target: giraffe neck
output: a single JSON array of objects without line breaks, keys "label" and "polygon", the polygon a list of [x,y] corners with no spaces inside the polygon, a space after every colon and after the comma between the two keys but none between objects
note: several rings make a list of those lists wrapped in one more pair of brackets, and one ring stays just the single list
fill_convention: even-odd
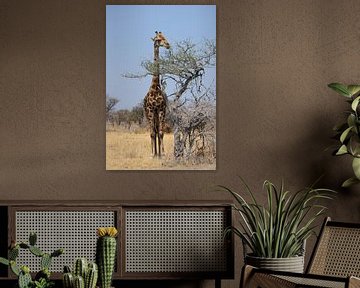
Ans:
[{"label": "giraffe neck", "polygon": [[154,45],[154,65],[155,69],[152,80],[152,86],[156,85],[156,87],[160,87],[160,73],[159,56],[159,45],[155,40]]}]

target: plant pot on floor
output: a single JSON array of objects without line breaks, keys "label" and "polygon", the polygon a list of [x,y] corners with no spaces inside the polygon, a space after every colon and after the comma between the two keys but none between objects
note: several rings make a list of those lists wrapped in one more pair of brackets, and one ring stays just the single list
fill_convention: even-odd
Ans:
[{"label": "plant pot on floor", "polygon": [[249,255],[245,255],[245,264],[253,266],[259,268],[272,270],[277,271],[295,272],[299,273],[303,273],[304,271],[304,256],[297,256],[285,258],[271,258],[257,257]]}]

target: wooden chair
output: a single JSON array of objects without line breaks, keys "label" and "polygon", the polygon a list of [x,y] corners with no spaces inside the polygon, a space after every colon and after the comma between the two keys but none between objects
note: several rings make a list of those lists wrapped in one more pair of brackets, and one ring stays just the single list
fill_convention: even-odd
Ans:
[{"label": "wooden chair", "polygon": [[351,288],[360,287],[360,248],[360,224],[351,223],[333,222],[330,218],[326,218],[323,225],[305,274],[286,272],[282,272],[260,269],[247,265],[243,268],[240,287],[245,288],[255,288],[294,287],[312,287]]}]

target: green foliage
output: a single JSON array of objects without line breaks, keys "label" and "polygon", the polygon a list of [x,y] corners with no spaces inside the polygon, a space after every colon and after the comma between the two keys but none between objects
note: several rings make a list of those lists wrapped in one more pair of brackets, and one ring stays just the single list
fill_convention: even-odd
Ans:
[{"label": "green foliage", "polygon": [[360,85],[346,85],[339,83],[332,83],[327,86],[332,89],[339,94],[345,97],[347,102],[350,104],[350,108],[347,112],[347,117],[345,122],[333,128],[339,141],[339,145],[333,154],[337,156],[349,154],[353,157],[353,165],[352,165],[355,177],[350,178],[343,182],[342,187],[348,187],[352,185],[360,183],[360,169],[359,160],[355,160],[360,158],[360,112],[359,104],[360,100]]},{"label": "green foliage", "polygon": [[54,286],[54,282],[50,282],[43,278],[39,279],[41,280],[35,281],[34,280],[32,287],[35,288],[50,288]]},{"label": "green foliage", "polygon": [[248,246],[252,252],[253,256],[271,258],[286,258],[301,255],[303,244],[310,236],[314,231],[316,219],[325,212],[326,207],[318,204],[318,200],[325,199],[331,199],[331,195],[334,191],[326,189],[305,188],[294,193],[285,190],[283,183],[279,189],[273,184],[267,180],[263,183],[267,194],[267,205],[264,206],[258,203],[253,193],[242,178],[247,194],[251,197],[251,201],[247,201],[238,193],[224,186],[220,186],[221,189],[230,193],[237,202],[232,206],[240,215],[240,227],[238,228],[233,226],[226,229],[225,234],[231,232],[240,237],[243,241],[244,245]]},{"label": "green foliage", "polygon": [[[13,243],[9,249],[8,254],[8,260],[0,256],[0,263],[9,266],[14,274],[18,277],[18,284],[19,288],[49,288],[53,286],[53,282],[50,279],[50,273],[49,268],[53,257],[57,257],[64,253],[63,249],[56,249],[52,254],[45,253],[39,248],[35,246],[36,244],[37,237],[35,233],[30,233],[29,240],[29,244],[23,242],[17,243]],[[41,270],[36,275],[34,281],[32,280],[29,267],[24,265],[20,267],[16,262],[20,249],[27,250],[34,255],[41,258]]]}]

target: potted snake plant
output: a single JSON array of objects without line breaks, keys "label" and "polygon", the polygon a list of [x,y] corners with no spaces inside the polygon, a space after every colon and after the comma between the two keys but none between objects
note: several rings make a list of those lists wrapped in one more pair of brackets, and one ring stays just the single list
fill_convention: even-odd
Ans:
[{"label": "potted snake plant", "polygon": [[267,202],[264,206],[256,199],[254,194],[242,178],[245,190],[251,200],[247,201],[243,196],[228,187],[220,186],[221,190],[229,192],[235,199],[234,209],[239,215],[239,225],[226,228],[225,234],[232,233],[241,238],[244,248],[244,259],[245,263],[253,266],[272,270],[296,272],[302,273],[304,269],[304,253],[305,241],[313,234],[316,227],[316,220],[325,213],[326,207],[319,204],[319,200],[331,199],[334,191],[327,189],[316,189],[311,187],[302,189],[295,193],[285,190],[282,182],[279,189],[267,179],[264,183],[264,187],[267,197]]},{"label": "potted snake plant", "polygon": [[347,112],[347,117],[345,122],[341,124],[334,127],[334,131],[337,133],[335,137],[339,140],[339,144],[333,154],[337,156],[346,155],[350,155],[352,158],[352,167],[354,176],[350,178],[343,182],[342,187],[348,187],[352,185],[360,183],[360,109],[359,105],[360,99],[360,85],[347,85],[339,83],[332,83],[327,86],[339,94],[345,97],[347,102],[350,104],[350,108]]}]

